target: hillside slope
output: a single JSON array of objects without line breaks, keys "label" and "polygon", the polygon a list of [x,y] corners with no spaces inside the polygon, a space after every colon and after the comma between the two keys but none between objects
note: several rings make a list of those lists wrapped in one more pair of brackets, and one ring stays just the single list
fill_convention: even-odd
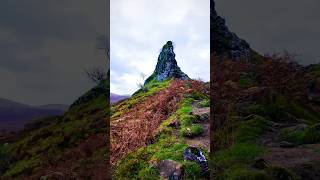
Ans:
[{"label": "hillside slope", "polygon": [[[121,102],[112,106],[111,127],[111,145],[110,156],[113,167],[114,179],[128,178],[135,179],[143,178],[160,179],[160,173],[152,164],[164,160],[173,160],[182,164],[184,169],[184,174],[186,178],[204,178],[200,174],[200,167],[194,162],[185,162],[183,159],[183,152],[185,148],[191,145],[201,148],[208,156],[210,138],[208,125],[209,123],[209,84],[192,80],[185,81],[177,79],[170,79],[163,82],[155,82],[148,85],[144,88],[149,89],[145,92],[138,92],[129,99]],[[193,108],[195,103],[200,106],[202,107]]]},{"label": "hillside slope", "polygon": [[[217,34],[215,43],[221,43],[213,46],[211,57],[211,77],[212,85],[210,89],[212,93],[211,102],[214,102],[212,137],[213,147],[211,157],[212,177],[216,179],[306,179],[316,180],[320,178],[320,107],[319,65],[302,66],[294,62],[291,56],[287,54],[279,56],[261,56],[257,54],[251,56],[250,61],[245,57],[221,56],[221,54],[229,54],[233,52],[233,48],[216,49],[215,47],[225,46],[224,42],[231,42],[223,34]],[[212,31],[219,31],[218,26],[214,26]],[[226,27],[224,31],[230,31]]]},{"label": "hillside slope", "polygon": [[48,119],[39,120],[32,123],[25,129],[19,133],[8,139],[5,139],[0,142],[0,174],[3,179],[37,179],[41,178],[48,179],[56,178],[61,179],[82,179],[93,178],[102,179],[107,177],[107,169],[108,165],[107,154],[107,147],[108,127],[107,122],[109,101],[108,103],[108,86],[106,81],[105,85],[96,87],[92,89],[78,99],[63,116],[55,117]]},{"label": "hillside slope", "polygon": [[184,157],[185,150],[190,146],[200,149],[208,159],[210,141],[209,118],[209,83],[206,83],[190,79],[179,67],[175,58],[173,43],[169,40],[163,47],[158,58],[156,67],[152,75],[145,81],[144,86],[135,93],[128,99],[112,105],[111,109],[110,150],[110,157],[112,168],[112,173],[113,179],[154,179],[169,178],[178,179],[182,178],[191,179],[207,179],[206,166],[202,166],[193,161],[186,161]]}]

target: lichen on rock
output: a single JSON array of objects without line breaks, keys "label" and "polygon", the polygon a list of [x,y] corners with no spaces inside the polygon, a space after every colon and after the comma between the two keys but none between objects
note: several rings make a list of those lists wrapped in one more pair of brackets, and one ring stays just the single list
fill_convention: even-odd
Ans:
[{"label": "lichen on rock", "polygon": [[159,81],[163,81],[168,79],[171,78],[175,78],[184,80],[189,79],[188,75],[181,71],[180,67],[177,64],[177,62],[175,58],[174,47],[172,41],[168,41],[163,47],[159,55],[156,67],[153,73],[145,82],[145,84],[146,84],[153,80]]}]

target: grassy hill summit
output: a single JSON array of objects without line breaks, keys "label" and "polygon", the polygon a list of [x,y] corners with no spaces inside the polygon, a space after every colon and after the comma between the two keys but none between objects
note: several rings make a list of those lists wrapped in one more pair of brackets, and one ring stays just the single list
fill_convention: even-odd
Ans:
[{"label": "grassy hill summit", "polygon": [[145,81],[144,86],[129,98],[111,106],[110,148],[110,158],[112,166],[112,174],[114,179],[150,179],[171,178],[204,179],[208,178],[203,173],[200,165],[194,161],[185,161],[184,156],[185,150],[190,146],[199,148],[208,159],[210,141],[209,120],[209,83],[190,79],[186,74],[182,72],[177,63],[172,42],[168,41],[163,47],[160,53],[155,70],[151,76]]},{"label": "grassy hill summit", "polygon": [[[215,32],[216,37],[212,48],[211,61],[212,84],[211,89],[212,101],[215,102],[213,125],[211,136],[213,146],[211,160],[211,176],[215,179],[269,179],[273,180],[296,179],[308,179],[315,180],[320,178],[320,106],[319,65],[302,66],[296,63],[291,55],[287,53],[279,55],[253,55],[249,58],[245,56],[228,56],[237,50],[242,51],[239,46],[232,46],[232,41],[239,42],[245,42],[231,38],[236,36],[225,36],[231,32],[221,23],[212,27],[211,32]],[[215,13],[214,4],[211,11]],[[223,28],[226,33],[220,33]],[[224,22],[221,17],[219,21]]]}]

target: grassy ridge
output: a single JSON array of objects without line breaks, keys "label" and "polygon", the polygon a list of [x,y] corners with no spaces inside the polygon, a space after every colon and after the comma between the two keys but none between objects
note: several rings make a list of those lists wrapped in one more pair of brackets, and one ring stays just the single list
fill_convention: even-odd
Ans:
[{"label": "grassy ridge", "polygon": [[[36,173],[41,169],[45,169],[47,162],[52,162],[57,161],[64,156],[64,152],[69,149],[77,146],[91,135],[107,132],[106,122],[104,118],[108,116],[108,96],[105,89],[100,87],[95,87],[77,100],[64,115],[46,126],[26,132],[16,142],[10,143],[2,143],[0,146],[0,150],[1,174],[5,177],[11,177],[28,176]],[[104,157],[103,156],[106,149],[99,152],[94,152],[94,154]],[[75,162],[74,165],[76,167],[79,162]]]}]

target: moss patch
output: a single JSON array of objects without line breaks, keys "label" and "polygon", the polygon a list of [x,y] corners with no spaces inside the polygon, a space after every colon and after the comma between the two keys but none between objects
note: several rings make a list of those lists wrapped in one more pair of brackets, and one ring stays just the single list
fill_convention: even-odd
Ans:
[{"label": "moss patch", "polygon": [[281,136],[283,140],[294,143],[298,145],[305,144],[319,143],[320,141],[320,131],[313,126],[309,127],[305,128],[307,129],[301,130],[297,130],[283,129],[281,132]]}]

